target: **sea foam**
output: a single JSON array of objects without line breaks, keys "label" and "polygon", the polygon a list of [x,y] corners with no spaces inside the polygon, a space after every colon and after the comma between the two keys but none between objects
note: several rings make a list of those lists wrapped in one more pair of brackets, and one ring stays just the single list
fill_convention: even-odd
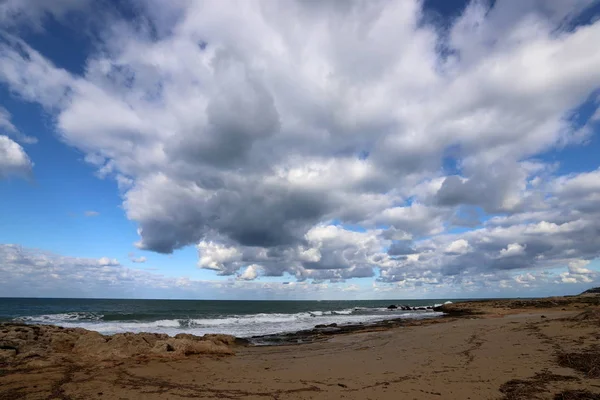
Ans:
[{"label": "sea foam", "polygon": [[262,313],[243,315],[226,315],[214,318],[194,318],[194,317],[151,320],[134,320],[126,321],[104,320],[102,314],[78,312],[19,317],[14,320],[28,323],[51,324],[67,327],[80,327],[97,331],[104,334],[112,334],[126,332],[143,332],[164,333],[172,336],[181,333],[189,333],[197,335],[216,333],[230,334],[239,337],[247,337],[292,332],[313,328],[316,324],[350,324],[374,322],[386,319],[405,318],[424,318],[437,316],[442,314],[430,311],[392,311],[382,308],[354,308],[329,311],[322,311],[318,310],[291,314],[279,313]]}]

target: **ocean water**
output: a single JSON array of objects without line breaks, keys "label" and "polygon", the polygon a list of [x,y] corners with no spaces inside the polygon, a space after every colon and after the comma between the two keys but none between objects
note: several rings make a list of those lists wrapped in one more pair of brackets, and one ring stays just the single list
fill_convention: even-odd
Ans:
[{"label": "ocean water", "polygon": [[129,300],[107,299],[44,299],[0,298],[0,323],[8,321],[57,325],[65,327],[80,327],[106,334],[125,332],[150,332],[170,334],[189,333],[200,335],[211,333],[222,333],[242,337],[277,334],[313,328],[317,324],[341,324],[374,322],[380,320],[400,318],[428,318],[442,315],[431,310],[387,310],[389,304],[423,307],[445,303],[447,299],[427,300],[366,300],[330,301],[219,301],[197,300]]}]

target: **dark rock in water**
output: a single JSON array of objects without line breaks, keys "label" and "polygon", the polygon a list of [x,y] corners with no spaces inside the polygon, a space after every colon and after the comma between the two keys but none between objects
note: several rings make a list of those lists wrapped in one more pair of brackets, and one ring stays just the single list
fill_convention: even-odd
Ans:
[{"label": "dark rock in water", "polygon": [[418,310],[422,310],[420,311],[426,310],[426,307],[419,307],[415,309]]},{"label": "dark rock in water", "polygon": [[326,326],[328,327],[320,329],[320,333],[327,334],[336,333],[342,331],[342,329],[341,328]]},{"label": "dark rock in water", "polygon": [[413,321],[405,319],[398,318],[372,322],[343,324],[337,324],[333,323],[328,325],[322,324],[314,327],[316,328],[286,333],[262,335],[253,336],[249,342],[255,345],[284,345],[310,343],[325,340],[332,335],[336,335],[357,332],[366,332],[392,328],[406,325],[410,326]]},{"label": "dark rock in water", "polygon": [[387,307],[387,309],[392,310],[399,308],[395,305],[391,305]]},{"label": "dark rock in water", "polygon": [[328,325],[324,324],[315,325],[315,329],[335,328],[339,326],[338,325],[337,323],[333,323]]},{"label": "dark rock in water", "polygon": [[432,308],[434,307],[430,306],[425,307],[429,310],[434,309]]},{"label": "dark rock in water", "polygon": [[408,306],[405,305],[401,307],[402,310],[407,311],[411,310],[411,308],[412,307]]}]

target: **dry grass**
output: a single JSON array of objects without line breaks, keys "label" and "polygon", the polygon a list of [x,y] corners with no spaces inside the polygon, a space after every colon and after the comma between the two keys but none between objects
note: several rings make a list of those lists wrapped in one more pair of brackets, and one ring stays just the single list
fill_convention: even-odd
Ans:
[{"label": "dry grass", "polygon": [[587,310],[578,314],[568,319],[570,320],[579,323],[589,324],[596,325],[600,326],[600,309],[595,308],[593,309]]},{"label": "dry grass", "polygon": [[536,374],[531,379],[514,379],[504,383],[500,388],[500,390],[504,395],[503,400],[525,400],[537,398],[538,394],[545,392],[546,385],[551,382],[568,381],[575,381],[579,380],[577,377],[554,374],[546,370]]},{"label": "dry grass", "polygon": [[600,349],[598,346],[594,346],[584,352],[562,352],[558,354],[557,361],[560,366],[571,368],[583,373],[588,378],[600,378]]},{"label": "dry grass", "polygon": [[555,395],[554,400],[600,400],[600,394],[591,392],[586,390],[569,390],[562,392]]}]

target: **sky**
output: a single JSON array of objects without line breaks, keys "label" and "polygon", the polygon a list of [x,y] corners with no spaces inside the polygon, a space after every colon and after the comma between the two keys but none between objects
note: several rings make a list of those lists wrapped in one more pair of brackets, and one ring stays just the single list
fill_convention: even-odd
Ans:
[{"label": "sky", "polygon": [[600,2],[589,0],[457,1],[435,0],[310,1],[72,0],[6,0],[0,3],[0,296],[229,299],[377,299],[503,297],[574,294],[600,284],[600,54]]}]

